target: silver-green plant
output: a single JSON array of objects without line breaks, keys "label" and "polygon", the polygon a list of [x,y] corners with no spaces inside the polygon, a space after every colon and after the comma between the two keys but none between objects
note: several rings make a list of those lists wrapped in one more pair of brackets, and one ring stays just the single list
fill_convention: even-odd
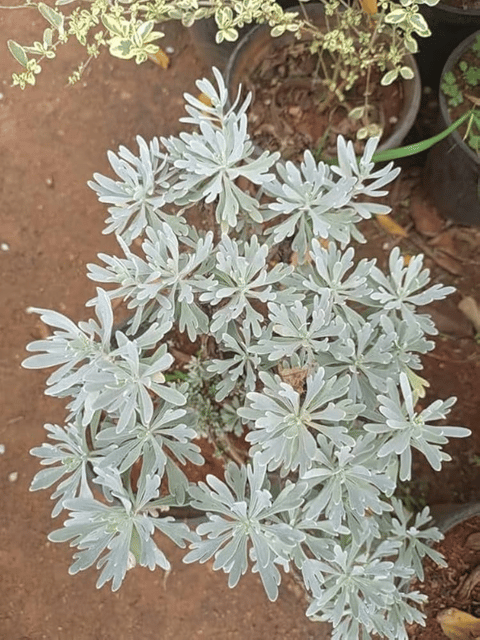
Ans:
[{"label": "silver-green plant", "polygon": [[[466,437],[469,430],[443,424],[454,399],[438,400],[420,410],[415,407],[426,383],[419,375],[421,354],[433,349],[434,323],[416,308],[448,295],[453,288],[430,283],[420,255],[406,263],[397,247],[391,253],[386,274],[371,260],[356,261],[351,240],[363,240],[356,223],[373,215],[388,215],[389,207],[372,202],[400,172],[390,164],[377,170],[371,160],[379,139],[370,139],[359,162],[351,144],[338,137],[338,166],[316,163],[308,150],[300,166],[281,161],[278,153],[257,153],[248,135],[246,103],[229,106],[221,73],[213,69],[217,86],[205,78],[196,84],[211,102],[208,106],[187,94],[189,133],[140,144],[138,157],[123,148],[108,155],[117,179],[96,175],[90,185],[110,208],[106,232],[116,232],[123,258],[99,254],[102,265],[89,265],[89,277],[104,286],[89,304],[95,311],[94,319],[76,324],[56,311],[36,309],[53,334],[28,346],[27,368],[55,368],[47,381],[47,394],[68,400],[66,426],[46,425],[49,442],[31,450],[46,468],[37,473],[31,490],[55,486],[53,516],[65,509],[70,517],[48,538],[77,546],[71,574],[95,565],[101,571],[97,587],[110,580],[115,591],[133,565],[169,568],[157,531],[189,550],[184,562],[207,562],[226,573],[232,588],[248,570],[258,572],[269,599],[275,601],[284,570],[295,572],[309,594],[308,617],[333,623],[333,640],[358,640],[377,634],[393,640],[406,639],[405,623],[424,621],[418,606],[426,598],[410,588],[412,577],[423,578],[422,559],[427,555],[441,565],[442,558],[429,544],[442,536],[429,522],[428,508],[412,516],[393,495],[399,482],[411,478],[412,449],[421,452],[436,471],[450,457],[441,449],[449,437]],[[184,466],[204,464],[198,436],[208,434],[227,452],[231,432],[242,433],[250,446],[247,459],[227,462],[224,479],[208,475],[205,482],[191,482]],[[198,351],[187,367],[175,359],[170,341],[181,333],[186,345],[197,341]],[[203,232],[191,222],[211,206],[214,228]],[[204,520],[193,529],[175,514],[189,506]],[[111,300],[123,301],[122,316],[128,319],[116,324]]]}]

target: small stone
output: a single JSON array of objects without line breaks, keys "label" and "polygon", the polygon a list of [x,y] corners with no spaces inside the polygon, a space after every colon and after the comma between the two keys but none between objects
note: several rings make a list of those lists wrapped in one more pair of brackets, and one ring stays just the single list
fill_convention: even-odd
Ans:
[{"label": "small stone", "polygon": [[53,188],[54,184],[54,180],[53,177],[49,176],[51,177],[46,178],[45,182],[46,184],[49,188]]},{"label": "small stone", "polygon": [[18,472],[14,471],[16,472],[11,472],[8,476],[8,478],[9,482],[13,483],[17,481],[18,477]]},{"label": "small stone", "polygon": [[301,111],[300,107],[296,106],[292,106],[288,108],[288,113],[294,117],[298,117],[301,115]]},{"label": "small stone", "polygon": [[6,252],[10,250],[10,247],[7,242],[6,244],[5,242],[0,244],[0,250],[4,251]]},{"label": "small stone", "polygon": [[0,444],[0,455],[4,454],[5,452],[5,446],[4,444]]},{"label": "small stone", "polygon": [[392,124],[396,124],[398,121],[398,117],[394,116],[391,116],[389,119],[389,123]]},{"label": "small stone", "polygon": [[4,97],[4,94],[0,92],[0,99],[1,101]]},{"label": "small stone", "polygon": [[176,52],[175,51],[174,47],[170,46],[167,46],[165,49],[165,51],[167,54],[171,55]]}]

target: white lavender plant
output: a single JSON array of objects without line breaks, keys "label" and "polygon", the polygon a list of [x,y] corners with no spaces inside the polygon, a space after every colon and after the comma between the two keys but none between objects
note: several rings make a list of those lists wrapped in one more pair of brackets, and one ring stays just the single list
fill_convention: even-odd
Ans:
[{"label": "white lavender plant", "polygon": [[[124,258],[99,254],[102,265],[89,265],[89,278],[106,285],[91,302],[96,318],[77,324],[54,311],[37,310],[54,332],[46,339],[29,344],[25,368],[57,367],[47,380],[47,394],[69,399],[66,426],[45,425],[51,442],[31,450],[47,468],[36,475],[31,490],[54,486],[55,515],[66,509],[70,517],[49,539],[78,546],[72,573],[93,565],[101,570],[98,587],[109,581],[116,590],[132,565],[167,568],[170,564],[152,536],[157,530],[189,549],[185,562],[214,560],[214,569],[223,569],[232,588],[249,569],[259,573],[269,599],[276,600],[283,569],[297,572],[309,597],[308,616],[333,623],[333,640],[355,640],[376,634],[397,640],[406,638],[405,623],[423,620],[421,594],[408,590],[412,577],[422,578],[422,557],[443,561],[428,545],[442,536],[435,528],[427,528],[428,509],[413,518],[393,495],[399,482],[411,477],[412,449],[418,450],[437,471],[449,456],[441,449],[449,437],[466,437],[468,429],[443,425],[454,398],[415,409],[425,382],[416,372],[421,369],[419,355],[433,348],[434,323],[416,307],[449,295],[453,288],[430,283],[420,255],[406,264],[398,248],[392,251],[386,274],[371,260],[356,261],[350,239],[363,240],[356,223],[375,214],[388,214],[388,208],[372,202],[399,173],[391,164],[376,170],[371,160],[378,139],[368,140],[363,158],[357,162],[351,144],[338,137],[338,166],[316,163],[307,150],[300,168],[267,151],[257,155],[247,131],[247,103],[229,106],[221,73],[214,69],[217,88],[207,79],[197,83],[211,106],[187,95],[189,133],[140,144],[138,156],[123,148],[109,157],[118,180],[97,175],[90,185],[110,207],[106,232],[116,232]],[[184,464],[203,465],[197,435],[206,433],[226,446],[229,432],[242,433],[250,447],[247,460],[227,463],[224,481],[209,475],[204,482],[190,482]],[[206,233],[192,224],[202,202],[212,207],[217,226]],[[180,334],[196,353],[187,364],[175,358],[172,339]],[[174,516],[187,506],[204,516],[195,530]],[[129,320],[115,325],[112,299],[122,300]],[[144,239],[134,252],[129,246],[136,237]]]}]

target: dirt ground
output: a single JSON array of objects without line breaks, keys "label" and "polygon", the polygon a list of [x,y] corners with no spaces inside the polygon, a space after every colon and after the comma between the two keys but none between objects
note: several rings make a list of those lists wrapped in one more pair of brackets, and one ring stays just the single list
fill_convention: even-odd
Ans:
[{"label": "dirt ground", "polygon": [[[194,52],[187,33],[172,27],[164,44],[174,47],[170,69],[164,71],[149,62],[141,66],[103,56],[88,70],[82,83],[70,89],[64,85],[68,74],[83,52],[71,45],[44,68],[36,87],[23,91],[10,87],[10,76],[18,67],[6,50],[6,38],[29,44],[43,30],[42,21],[34,11],[0,11],[0,295],[0,392],[1,402],[0,441],[6,449],[0,459],[0,640],[126,640],[136,636],[146,640],[190,639],[235,640],[311,640],[325,637],[324,628],[306,621],[303,604],[287,581],[276,604],[269,603],[257,576],[245,576],[235,590],[228,589],[226,577],[207,566],[181,564],[182,551],[169,547],[173,569],[167,579],[161,571],[132,570],[118,593],[95,589],[96,571],[90,570],[73,577],[67,573],[72,558],[69,546],[49,544],[46,536],[57,525],[50,520],[51,504],[48,491],[32,494],[27,490],[39,464],[27,452],[44,441],[44,422],[62,423],[63,412],[59,402],[43,396],[45,373],[22,370],[19,364],[25,356],[25,344],[41,336],[41,325],[27,310],[30,305],[56,309],[77,320],[88,318],[84,303],[94,295],[94,284],[86,278],[86,263],[94,261],[98,252],[114,253],[117,248],[113,237],[101,235],[106,211],[86,184],[94,172],[109,173],[106,151],[123,144],[135,150],[135,135],[147,138],[179,132],[178,117],[183,114],[183,91],[195,92],[194,80],[209,72]],[[416,481],[408,491],[412,502],[463,502],[480,498],[480,400],[478,391],[480,348],[473,338],[473,331],[456,309],[456,303],[467,294],[480,301],[480,235],[475,231],[453,234],[459,276],[441,268],[439,258],[427,261],[437,280],[454,284],[461,290],[448,305],[437,310],[437,317],[448,325],[438,340],[438,350],[425,358],[425,375],[431,382],[431,397],[459,397],[450,423],[468,426],[475,433],[469,441],[457,441],[447,447],[454,460],[436,475],[416,460]],[[399,187],[393,199],[399,222],[409,229],[407,239],[400,239],[375,223],[367,229],[375,247],[383,251],[401,240],[404,250],[418,252],[418,243],[429,246],[433,238],[412,227],[409,208],[411,193]],[[420,180],[413,170],[413,186]]]}]

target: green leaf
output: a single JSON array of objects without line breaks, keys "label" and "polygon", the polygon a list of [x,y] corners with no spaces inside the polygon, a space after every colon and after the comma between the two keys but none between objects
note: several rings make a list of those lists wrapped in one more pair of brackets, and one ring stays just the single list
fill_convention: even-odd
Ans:
[{"label": "green leaf", "polygon": [[24,49],[21,45],[12,40],[8,40],[7,45],[10,52],[13,56],[22,66],[26,67],[28,62],[28,58]]},{"label": "green leaf", "polygon": [[403,9],[396,9],[392,11],[385,17],[385,21],[390,24],[398,24],[402,22],[405,18],[407,14],[405,10]]},{"label": "green leaf", "polygon": [[115,37],[110,41],[110,45],[109,50],[111,55],[118,58],[125,59],[132,59],[135,55],[135,44],[131,40],[127,38]]},{"label": "green leaf", "polygon": [[440,133],[421,142],[394,149],[385,150],[374,154],[372,157],[372,162],[386,162],[400,158],[411,156],[424,151],[430,148],[448,136],[455,130],[469,117],[473,117],[474,111],[470,110],[457,119],[454,123]]},{"label": "green leaf", "polygon": [[233,15],[232,11],[230,7],[221,7],[215,14],[215,19],[217,24],[219,28],[223,30],[224,28],[229,27],[233,20]]},{"label": "green leaf", "polygon": [[357,132],[356,136],[358,140],[363,140],[367,138],[368,136],[368,128],[366,127],[361,127]]},{"label": "green leaf", "polygon": [[142,23],[137,30],[137,34],[141,39],[142,41],[146,39],[153,29],[154,25],[154,21],[147,21],[149,22]]},{"label": "green leaf", "polygon": [[404,37],[405,46],[410,53],[414,54],[418,52],[418,44],[416,40],[411,36],[409,34],[405,34]]},{"label": "green leaf", "polygon": [[456,80],[455,75],[452,71],[449,71],[444,74],[443,78],[445,81],[446,82],[453,85],[454,84],[456,84]]},{"label": "green leaf", "polygon": [[101,16],[101,18],[103,23],[110,33],[124,38],[127,34],[127,30],[123,29],[125,21],[126,20],[122,20],[110,14],[105,14]]},{"label": "green leaf", "polygon": [[276,25],[271,31],[271,36],[273,37],[277,37],[282,36],[286,29],[286,25]]},{"label": "green leaf", "polygon": [[409,80],[414,78],[414,74],[413,70],[410,67],[406,66],[402,66],[400,70],[400,74],[404,79]]},{"label": "green leaf", "polygon": [[45,48],[47,48],[51,46],[53,41],[53,32],[51,28],[47,28],[44,30],[43,39],[43,43]]},{"label": "green leaf", "polygon": [[409,22],[410,24],[421,37],[430,37],[431,33],[427,23],[424,18],[420,13],[415,13],[410,17]]},{"label": "green leaf", "polygon": [[233,42],[237,40],[238,38],[238,32],[235,28],[231,27],[227,29],[223,29],[222,32],[223,36],[226,41]]},{"label": "green leaf", "polygon": [[27,53],[39,55],[44,55],[45,52],[43,47],[41,43],[37,41],[35,41],[33,46],[25,46],[23,50]]},{"label": "green leaf", "polygon": [[393,83],[397,78],[399,74],[399,70],[397,69],[393,69],[388,72],[382,77],[381,81],[381,85],[386,86],[387,86]]},{"label": "green leaf", "polygon": [[59,30],[63,29],[64,16],[47,5],[43,3],[39,3],[38,8],[43,17],[54,27]]},{"label": "green leaf", "polygon": [[361,107],[356,107],[351,110],[348,114],[348,117],[352,119],[357,120],[361,119],[365,114],[365,110],[366,110],[365,106],[359,106]]}]

